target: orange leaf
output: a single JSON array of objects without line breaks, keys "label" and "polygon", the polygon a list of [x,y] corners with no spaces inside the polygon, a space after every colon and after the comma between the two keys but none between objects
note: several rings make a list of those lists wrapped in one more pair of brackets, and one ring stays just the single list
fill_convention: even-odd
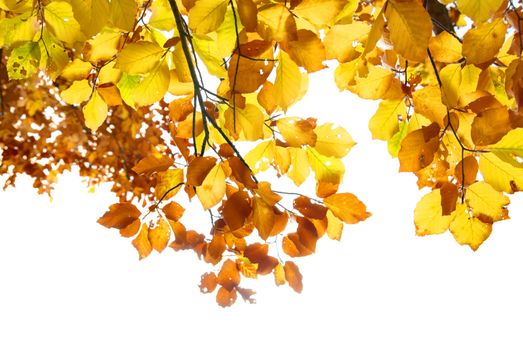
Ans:
[{"label": "orange leaf", "polygon": [[288,282],[290,287],[295,291],[300,294],[303,288],[302,280],[302,276],[297,265],[291,261],[287,261],[284,266],[285,276],[285,278]]},{"label": "orange leaf", "polygon": [[236,263],[229,259],[224,262],[220,271],[217,278],[217,283],[219,284],[228,291],[232,291],[235,287],[239,285],[240,281],[240,274],[237,267]]},{"label": "orange leaf", "polygon": [[170,234],[171,234],[169,225],[164,219],[160,219],[157,226],[150,230],[148,236],[149,241],[151,244],[152,248],[159,252],[163,251],[167,245],[170,238]]},{"label": "orange leaf", "polygon": [[167,219],[174,221],[178,221],[182,216],[185,210],[181,205],[176,202],[173,201],[163,207],[162,210],[165,215]]},{"label": "orange leaf", "polygon": [[204,293],[210,293],[214,291],[217,286],[217,278],[214,272],[210,272],[212,273],[204,273],[201,277],[201,279],[199,287],[201,292]]},{"label": "orange leaf", "polygon": [[474,156],[468,156],[458,163],[455,169],[454,173],[457,180],[459,184],[462,184],[466,186],[470,185],[475,182],[479,168],[478,162]]},{"label": "orange leaf", "polygon": [[400,172],[416,172],[426,167],[431,164],[434,158],[434,155],[439,146],[439,132],[440,128],[437,123],[432,123],[432,124],[419,130],[416,130],[407,135],[407,137],[402,141],[398,156],[400,163]]},{"label": "orange leaf", "polygon": [[368,218],[371,214],[366,211],[366,206],[354,195],[350,193],[338,193],[330,196],[324,199],[324,204],[331,210],[334,215],[343,221],[348,224],[354,224],[364,220]]},{"label": "orange leaf", "polygon": [[117,203],[110,206],[108,210],[104,215],[98,219],[98,223],[108,228],[113,228],[122,229],[126,227],[138,219],[141,213],[132,203]]},{"label": "orange leaf", "polygon": [[123,237],[127,237],[128,238],[134,236],[139,230],[141,225],[141,221],[139,219],[135,219],[132,223],[121,229],[120,228],[120,233]]},{"label": "orange leaf", "polygon": [[149,175],[155,172],[164,171],[168,169],[174,164],[171,158],[161,155],[150,154],[146,157],[142,159],[131,169],[138,174],[147,174]]},{"label": "orange leaf", "polygon": [[187,184],[194,186],[200,186],[203,182],[205,178],[216,163],[216,158],[210,157],[195,157],[189,164],[187,170]]},{"label": "orange leaf", "polygon": [[132,242],[133,245],[137,250],[139,254],[139,258],[140,260],[147,257],[152,251],[152,247],[148,237],[149,229],[147,225],[142,225],[140,232],[137,236]]},{"label": "orange leaf", "polygon": [[236,289],[227,290],[226,288],[222,287],[221,286],[216,295],[216,300],[219,305],[223,307],[229,307],[233,305],[236,300],[237,296]]}]

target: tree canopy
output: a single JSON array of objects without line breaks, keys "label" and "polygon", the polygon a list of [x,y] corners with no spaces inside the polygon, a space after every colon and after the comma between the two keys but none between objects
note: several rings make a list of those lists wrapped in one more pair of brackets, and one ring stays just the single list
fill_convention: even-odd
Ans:
[{"label": "tree canopy", "polygon": [[[33,0],[0,0],[0,174],[6,178],[5,186],[14,186],[18,174],[30,175],[39,193],[50,193],[59,174],[74,168],[94,186],[108,182],[119,199],[97,222],[129,238],[142,259],[169,246],[176,251],[192,250],[215,270],[201,276],[200,290],[205,293],[215,292],[218,305],[231,306],[239,296],[252,303],[254,291],[241,287],[241,279],[273,274],[276,285],[286,284],[300,293],[303,279],[295,259],[313,254],[320,237],[340,240],[344,224],[355,224],[371,216],[355,194],[339,191],[345,171],[343,160],[355,143],[345,128],[308,116],[288,115],[288,109],[307,95],[308,75],[328,67],[335,68],[333,81],[340,90],[348,90],[362,98],[381,101],[368,123],[373,138],[387,142],[388,153],[399,160],[399,171],[415,173],[418,187],[426,192],[414,210],[415,233],[420,236],[451,232],[457,242],[476,250],[489,237],[494,223],[508,218],[509,195],[523,189],[523,72],[521,27],[523,16],[522,4],[508,0]],[[183,225],[186,208],[194,208],[208,218],[210,230]],[[312,176],[316,184],[314,193],[301,193],[299,187]]]}]

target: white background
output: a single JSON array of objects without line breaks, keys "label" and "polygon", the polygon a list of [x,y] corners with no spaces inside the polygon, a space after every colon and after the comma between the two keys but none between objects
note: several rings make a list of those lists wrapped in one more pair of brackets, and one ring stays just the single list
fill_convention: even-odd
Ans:
[{"label": "white background", "polygon": [[[231,308],[223,309],[216,305],[213,295],[199,294],[198,284],[200,275],[211,267],[196,260],[192,252],[176,253],[169,249],[139,262],[129,239],[121,238],[116,230],[106,230],[95,221],[115,200],[105,187],[90,195],[77,176],[63,176],[50,202],[46,196],[37,196],[26,178],[17,187],[0,193],[0,349],[223,349],[230,348],[265,349],[523,349],[523,262],[522,245],[523,197],[512,197],[511,220],[496,224],[492,235],[476,253],[456,243],[450,234],[421,238],[415,236],[412,220],[414,206],[420,196],[412,174],[398,174],[398,163],[387,154],[386,144],[371,140],[366,124],[376,105],[334,90],[331,73],[312,75],[310,93],[290,114],[335,121],[345,126],[358,143],[346,159],[347,173],[343,189],[357,194],[374,214],[366,222],[346,228],[341,242],[319,241],[316,255],[297,261],[304,276],[304,292],[298,296],[286,286],[276,288],[271,276],[259,278],[253,286],[257,291],[257,304],[249,305],[240,300]],[[185,218],[186,225],[197,229],[199,220],[209,220],[195,216],[192,223]]]}]

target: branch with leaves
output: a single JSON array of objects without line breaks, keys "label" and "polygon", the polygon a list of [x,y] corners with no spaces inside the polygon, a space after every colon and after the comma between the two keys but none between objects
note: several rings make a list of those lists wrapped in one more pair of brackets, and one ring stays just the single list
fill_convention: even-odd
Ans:
[{"label": "branch with leaves", "polygon": [[[243,279],[272,274],[277,285],[287,284],[299,293],[303,280],[296,261],[315,252],[317,242],[324,237],[340,240],[344,224],[355,224],[370,217],[365,206],[355,195],[340,191],[345,170],[343,160],[355,143],[346,129],[308,116],[296,117],[288,111],[306,95],[309,74],[333,66],[336,85],[365,99],[380,101],[376,113],[370,117],[369,128],[374,139],[386,141],[389,153],[399,161],[400,171],[415,173],[419,188],[431,190],[418,202],[414,214],[415,233],[424,236],[450,231],[458,242],[476,250],[490,235],[494,223],[508,218],[509,195],[523,188],[523,173],[520,160],[523,155],[523,88],[521,5],[513,1],[493,0],[488,1],[384,0],[363,1],[329,0],[268,1],[264,0],[101,0],[90,2],[0,0],[0,49],[7,76],[0,75],[2,116],[0,120],[1,174],[7,177],[6,186],[13,185],[19,174],[31,175],[39,192],[50,193],[59,174],[77,168],[92,186],[109,182],[120,199],[98,220],[102,225],[118,229],[123,237],[131,237],[141,259],[170,247],[176,250],[192,250],[216,271],[203,274],[200,287],[203,293],[215,292],[219,305],[231,306],[238,296],[253,303],[253,292],[240,286]],[[304,193],[296,188],[278,192],[275,177],[286,177],[298,188],[307,181],[315,181],[315,193]],[[185,211],[210,214],[209,227],[186,227]]]}]

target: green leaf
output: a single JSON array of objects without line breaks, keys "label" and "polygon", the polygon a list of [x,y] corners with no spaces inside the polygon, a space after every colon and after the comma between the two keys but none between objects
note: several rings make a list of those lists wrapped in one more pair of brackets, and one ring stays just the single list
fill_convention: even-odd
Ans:
[{"label": "green leaf", "polygon": [[12,51],[8,59],[7,64],[8,75],[10,79],[25,79],[36,73],[39,66],[40,56],[40,50],[37,42],[26,42]]}]

